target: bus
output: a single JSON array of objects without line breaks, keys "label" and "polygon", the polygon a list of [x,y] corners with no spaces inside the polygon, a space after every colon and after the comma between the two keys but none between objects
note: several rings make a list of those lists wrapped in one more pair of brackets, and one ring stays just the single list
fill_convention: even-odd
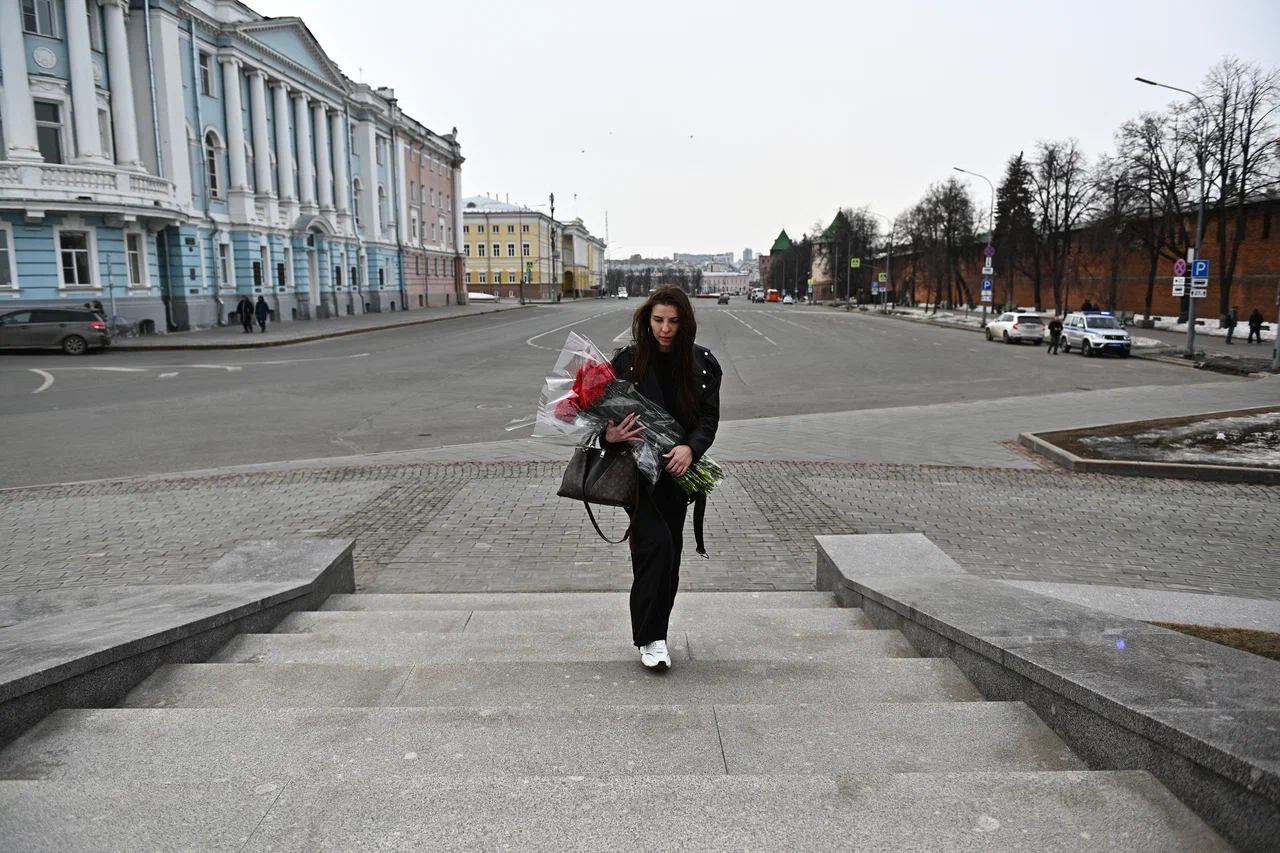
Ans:
[{"label": "bus", "polygon": [[766,293],[765,302],[780,302],[780,292],[776,289],[768,289]]}]

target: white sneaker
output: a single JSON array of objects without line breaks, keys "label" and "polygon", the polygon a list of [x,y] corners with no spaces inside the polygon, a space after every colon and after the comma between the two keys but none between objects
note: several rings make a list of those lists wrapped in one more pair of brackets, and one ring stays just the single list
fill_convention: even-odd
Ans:
[{"label": "white sneaker", "polygon": [[671,665],[671,661],[665,640],[657,640],[640,647],[642,664],[647,668],[659,670],[667,670]]}]

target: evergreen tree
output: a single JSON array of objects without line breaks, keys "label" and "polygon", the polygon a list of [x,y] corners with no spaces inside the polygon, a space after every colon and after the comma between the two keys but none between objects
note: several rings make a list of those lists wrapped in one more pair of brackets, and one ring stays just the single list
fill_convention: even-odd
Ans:
[{"label": "evergreen tree", "polygon": [[1013,275],[1015,268],[1019,268],[1032,279],[1036,307],[1041,305],[1041,276],[1035,242],[1034,215],[1032,211],[1032,174],[1022,153],[1009,159],[1004,178],[997,189],[994,237],[993,241],[1006,286],[1006,307],[1011,309],[1013,301]]}]

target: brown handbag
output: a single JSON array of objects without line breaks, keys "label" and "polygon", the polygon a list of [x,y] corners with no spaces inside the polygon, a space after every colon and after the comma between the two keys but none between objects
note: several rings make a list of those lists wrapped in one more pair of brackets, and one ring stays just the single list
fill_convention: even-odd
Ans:
[{"label": "brown handbag", "polygon": [[630,524],[620,540],[611,540],[604,534],[595,518],[591,508],[591,503],[633,509],[638,506],[640,484],[638,466],[628,450],[618,451],[586,445],[576,447],[563,477],[558,496],[583,502],[592,523],[600,537],[611,544],[619,544],[629,538],[631,530]]}]

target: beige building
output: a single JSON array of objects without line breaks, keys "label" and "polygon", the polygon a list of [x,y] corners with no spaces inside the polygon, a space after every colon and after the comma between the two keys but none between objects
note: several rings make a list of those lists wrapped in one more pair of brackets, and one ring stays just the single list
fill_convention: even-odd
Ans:
[{"label": "beige building", "polygon": [[548,299],[596,296],[603,284],[605,243],[588,232],[581,220],[562,223],[537,210],[483,196],[464,199],[462,234],[465,267],[464,280],[467,291],[489,293],[504,299]]}]

